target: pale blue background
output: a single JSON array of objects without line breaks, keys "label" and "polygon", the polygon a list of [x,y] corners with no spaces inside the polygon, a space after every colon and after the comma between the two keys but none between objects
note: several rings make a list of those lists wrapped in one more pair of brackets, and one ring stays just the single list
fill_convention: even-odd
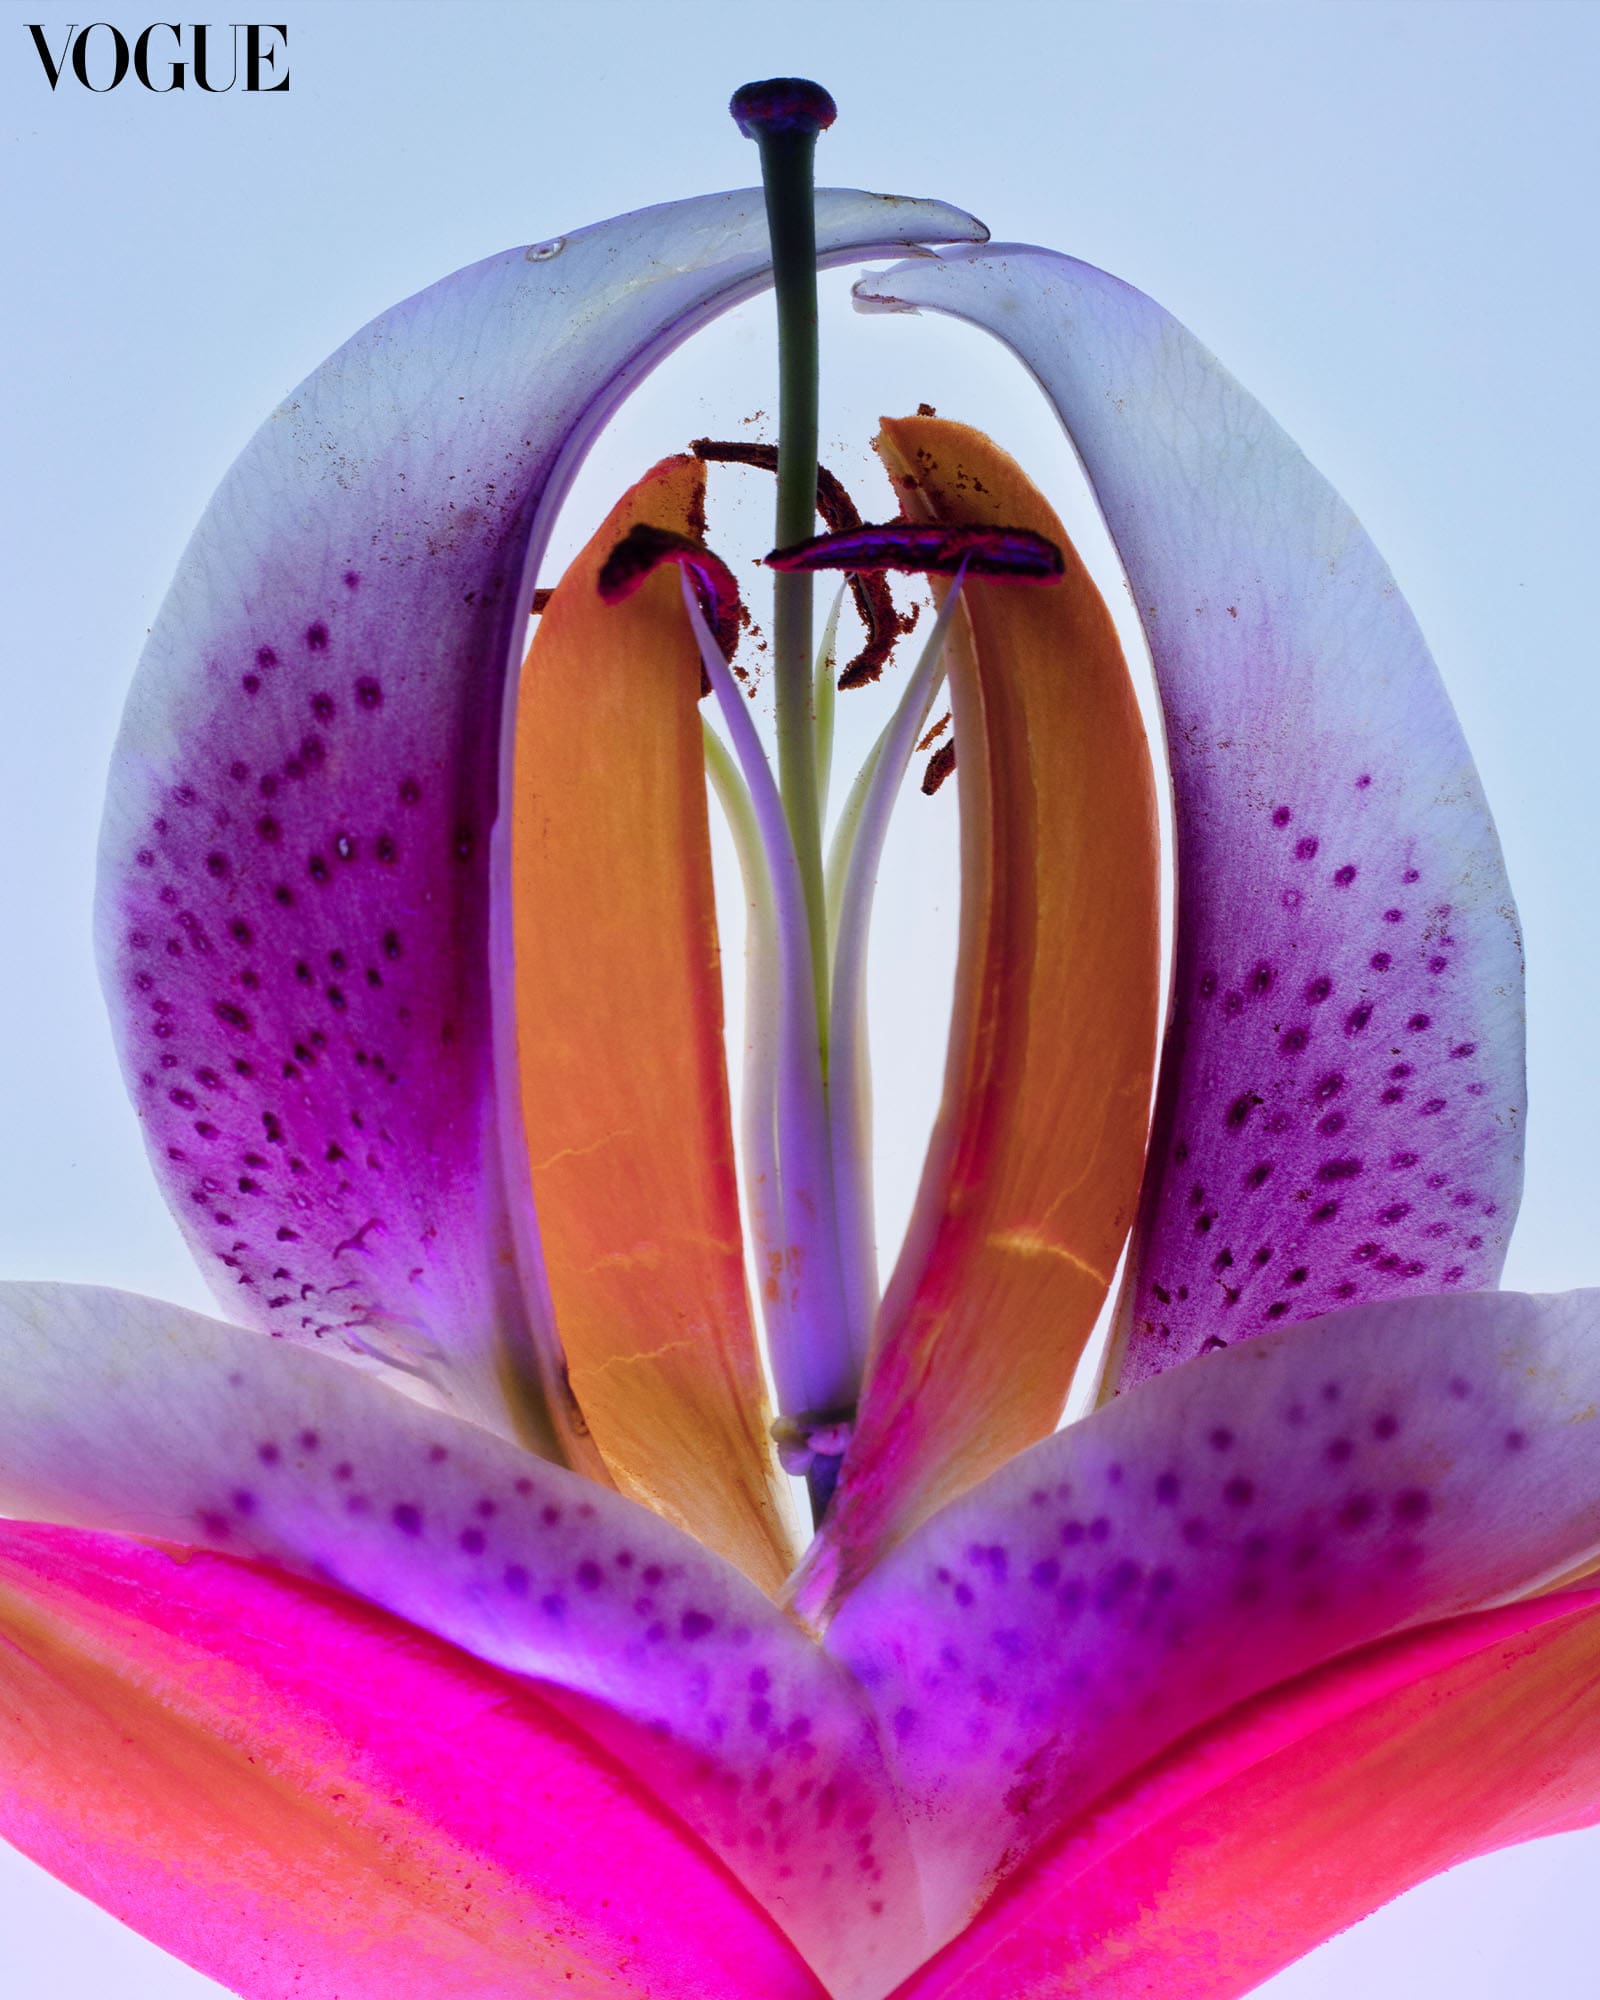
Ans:
[{"label": "pale blue background", "polygon": [[[22,23],[43,20],[54,44],[72,13],[8,1],[0,17],[7,192],[5,729],[0,734],[0,1011],[5,1059],[0,1271],[99,1280],[206,1303],[151,1186],[110,1055],[86,936],[91,860],[103,770],[127,673],[186,534],[227,461],[282,393],[371,313],[477,255],[653,201],[747,180],[752,159],[720,111],[733,84],[780,70],[818,74],[843,113],[824,147],[828,179],[957,199],[1005,234],[1063,246],[1130,277],[1184,317],[1264,399],[1355,504],[1389,557],[1441,658],[1496,807],[1528,933],[1532,1102],[1527,1204],[1507,1280],[1550,1290],[1600,1278],[1596,1167],[1600,686],[1595,664],[1595,235],[1600,16],[1582,0],[1303,4],[721,4],[713,0],[522,5],[286,1],[294,88],[281,98],[49,95]],[[1592,1992],[1600,1949],[1600,1834],[1492,1858],[1418,1892],[1273,1983],[1275,2000],[1486,2000]],[[216,1991],[16,1860],[0,1856],[0,1993],[8,2000],[164,2000]],[[978,363],[961,340],[883,320],[863,324],[895,370],[898,340],[924,339],[901,405]],[[668,436],[672,444],[705,426],[699,403]],[[109,10],[129,30],[159,10]]]}]

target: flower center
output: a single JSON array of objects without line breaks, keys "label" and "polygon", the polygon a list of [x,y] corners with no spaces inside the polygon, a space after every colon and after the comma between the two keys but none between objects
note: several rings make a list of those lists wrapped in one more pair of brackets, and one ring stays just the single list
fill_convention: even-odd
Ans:
[{"label": "flower center", "polygon": [[[817,461],[817,342],[811,166],[816,125],[796,136],[792,105],[806,96],[790,83],[767,93],[782,111],[769,131],[760,90],[748,122],[761,146],[779,311],[780,437],[776,446],[697,441],[697,458],[773,470],[777,484],[771,649],[776,755],[770,763],[731,665],[742,614],[733,573],[705,544],[701,512],[660,525],[648,510],[620,520],[614,545],[598,544],[593,586],[608,605],[630,598],[664,563],[678,567],[684,609],[722,729],[701,723],[705,767],[732,834],[747,902],[747,1040],[739,1153],[751,1261],[780,1416],[775,1433],[784,1460],[807,1477],[816,1518],[828,1503],[859,1399],[881,1301],[872,1193],[866,991],[868,925],[893,804],[929,724],[965,574],[1050,581],[1061,572],[1060,551],[1024,530],[865,523],[846,491]],[[896,611],[883,573],[890,568],[942,576],[938,617],[890,717],[853,779],[825,852],[823,821],[830,776],[835,690],[877,679],[912,620]],[[839,675],[834,663],[839,602],[814,648],[812,585],[818,569],[843,570],[865,627],[865,644]],[[954,767],[954,745],[941,743],[928,790]]]}]

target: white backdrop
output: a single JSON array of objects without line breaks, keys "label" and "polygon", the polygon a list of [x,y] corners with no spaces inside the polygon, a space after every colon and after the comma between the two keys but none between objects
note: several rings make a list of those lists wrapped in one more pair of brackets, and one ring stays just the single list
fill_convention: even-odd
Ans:
[{"label": "white backdrop", "polygon": [[[954,199],[1005,235],[1062,247],[1127,276],[1189,321],[1352,500],[1392,564],[1441,660],[1497,812],[1528,935],[1532,1111],[1527,1199],[1506,1282],[1546,1290],[1599,1280],[1595,893],[1600,695],[1593,636],[1597,139],[1600,15],[1584,0],[1384,0],[1210,5],[718,0],[586,0],[577,5],[287,0],[293,88],[282,97],[50,93],[23,25],[33,19],[56,47],[73,14],[12,1],[0,15],[7,171],[4,731],[0,731],[0,1047],[5,1051],[0,1272],[105,1282],[208,1305],[152,1186],[110,1053],[87,939],[91,868],[104,766],[130,667],[188,530],[233,454],[281,394],[372,313],[473,258],[629,208],[750,179],[754,162],[721,110],[734,84],[778,71],[818,75],[842,107],[821,162],[827,180]],[[1270,1985],[1272,2000],[1488,2000],[1590,1991],[1600,1932],[1592,1894],[1600,1835],[1578,1835],[1479,1863],[1413,1894]],[[218,1991],[0,1849],[0,1992],[9,2000],[168,2000]],[[964,332],[915,321],[829,322],[826,436],[837,457],[876,409],[928,400],[1014,436],[1030,422],[1016,387]],[[662,372],[584,489],[592,515],[652,456],[769,398],[762,319],[749,313],[706,360]],[[885,1214],[902,1212],[939,1067],[939,1021],[911,981],[883,1044]],[[897,834],[897,945],[938,956],[951,908],[947,801]]]}]

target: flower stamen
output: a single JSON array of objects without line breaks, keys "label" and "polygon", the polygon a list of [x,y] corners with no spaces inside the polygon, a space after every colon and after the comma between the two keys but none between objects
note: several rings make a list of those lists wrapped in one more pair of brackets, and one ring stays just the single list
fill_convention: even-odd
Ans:
[{"label": "flower stamen", "polygon": [[[805,891],[782,799],[745,701],[699,604],[691,565],[685,564],[683,599],[747,792],[765,868],[776,941],[777,1021],[772,1109],[775,1143],[777,1236],[761,1246],[767,1259],[762,1290],[772,1368],[781,1404],[789,1408],[833,1408],[854,1404],[870,1327],[850,1323],[841,1276],[828,1110]],[[748,1117],[765,1119],[761,1106],[751,1106]]]},{"label": "flower stamen", "polygon": [[888,570],[924,574],[955,574],[964,566],[972,576],[1004,577],[1014,582],[1053,583],[1063,575],[1064,560],[1060,549],[1046,537],[1030,529],[972,524],[896,522],[813,536],[770,552],[764,561],[781,574],[836,569],[853,571]]},{"label": "flower stamen", "polygon": [[[866,643],[838,676],[837,687],[841,691],[878,681],[899,637],[911,630],[915,616],[897,611],[881,572],[866,568],[847,573],[847,581],[866,633]],[[845,487],[835,474],[819,463],[817,470],[816,509],[832,533],[857,531],[866,525]],[[690,450],[704,462],[741,464],[776,473],[779,453],[776,445],[742,441],[720,441],[702,438],[691,441]]]},{"label": "flower stamen", "polygon": [[[714,633],[721,658],[730,657],[738,642],[742,600],[728,564],[699,542],[678,532],[639,522],[610,550],[596,583],[601,600],[611,605],[631,596],[662,563],[677,563],[693,581],[699,602]],[[711,692],[709,681],[703,683],[702,694]]]}]

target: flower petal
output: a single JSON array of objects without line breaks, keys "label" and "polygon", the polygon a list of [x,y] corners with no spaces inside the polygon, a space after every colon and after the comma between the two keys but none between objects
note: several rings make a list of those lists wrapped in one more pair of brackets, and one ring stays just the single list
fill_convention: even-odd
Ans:
[{"label": "flower petal", "polygon": [[598,1751],[530,1686],[339,1594],[208,1554],[174,1554],[109,1537],[10,1523],[0,1526],[0,1831],[32,1857],[178,1957],[255,2000],[315,1992],[368,2000],[425,1992],[494,2000],[562,1994],[822,1999],[822,1988],[764,1912],[623,1767]]},{"label": "flower petal", "polygon": [[1,1285],[0,1306],[0,1512],[264,1558],[351,1592],[506,1669],[538,1678],[595,1735],[722,1857],[842,1997],[882,1993],[927,1953],[907,1839],[869,1712],[852,1680],[740,1573],[647,1509],[332,1359],[146,1299],[84,1288]]},{"label": "flower petal", "polygon": [[1181,1747],[1088,1823],[1074,1826],[927,1969],[906,1982],[896,2000],[1040,2000],[1070,1992],[1074,2000],[1134,2000],[1180,1990],[1186,2000],[1235,2000],[1286,1964],[1422,1879],[1496,1848],[1600,1821],[1600,1601],[1592,1592],[1481,1614],[1374,1647],[1266,1696]]},{"label": "flower petal", "polygon": [[885,422],[878,448],[913,517],[1034,529],[1066,554],[1065,577],[1049,587],[1021,588],[969,578],[963,598],[971,644],[955,638],[948,651],[962,809],[962,930],[944,1101],[903,1252],[885,1298],[855,1438],[797,1598],[815,1616],[827,1592],[841,1594],[915,1522],[1056,1426],[1076,1365],[1103,1303],[1136,1207],[1155,1055],[1159,967],[1159,844],[1149,755],[1133,689],[1107,609],[1054,514],[1017,464],[978,432],[950,422],[917,418]]},{"label": "flower petal", "polygon": [[[651,210],[472,266],[382,315],[311,375],[249,443],[198,526],[146,648],[120,736],[103,837],[99,920],[104,972],[125,1065],[163,1186],[229,1312],[276,1333],[392,1361],[475,1417],[550,1445],[565,1407],[541,1415],[533,1349],[542,1340],[546,1389],[560,1377],[538,1293],[520,1154],[502,1169],[494,1079],[490,930],[505,681],[521,650],[537,552],[576,460],[639,374],[698,325],[766,282],[767,236],[761,195],[745,191]],[[982,233],[951,209],[834,192],[818,212],[825,261],[890,241]]]},{"label": "flower petal", "polygon": [[1271,1685],[1393,1631],[1461,1613],[1567,1575],[1600,1550],[1593,1419],[1600,1404],[1600,1291],[1547,1299],[1480,1294],[1364,1306],[1203,1360],[1151,1381],[1035,1448],[920,1528],[845,1602],[826,1643],[861,1679],[894,1741],[897,1781],[922,1825],[932,1908],[966,1916],[973,1893],[1179,1736]]},{"label": "flower petal", "polygon": [[793,1561],[766,1430],[765,1389],[745,1277],[729,1106],[699,695],[702,661],[671,566],[618,604],[602,602],[596,583],[605,558],[635,523],[695,536],[703,519],[705,466],[687,457],[663,462],[620,501],[558,586],[541,618],[519,690],[512,848],[518,1065],[534,1198],[556,1326],[573,1394],[615,1483],[739,1565],[775,1595]]},{"label": "flower petal", "polygon": [[1495,1282],[1521,1189],[1522,965],[1515,913],[1492,823],[1455,717],[1408,609],[1358,521],[1279,429],[1184,328],[1142,294],[1093,268],[1039,249],[1010,248],[899,266],[871,290],[975,319],[1012,345],[1039,379],[1072,435],[1116,541],[1148,636],[1165,712],[1175,791],[1179,896],[1173,1002],[1144,1193],[1107,1381],[1126,1385],[1200,1352],[1350,1302]]}]

